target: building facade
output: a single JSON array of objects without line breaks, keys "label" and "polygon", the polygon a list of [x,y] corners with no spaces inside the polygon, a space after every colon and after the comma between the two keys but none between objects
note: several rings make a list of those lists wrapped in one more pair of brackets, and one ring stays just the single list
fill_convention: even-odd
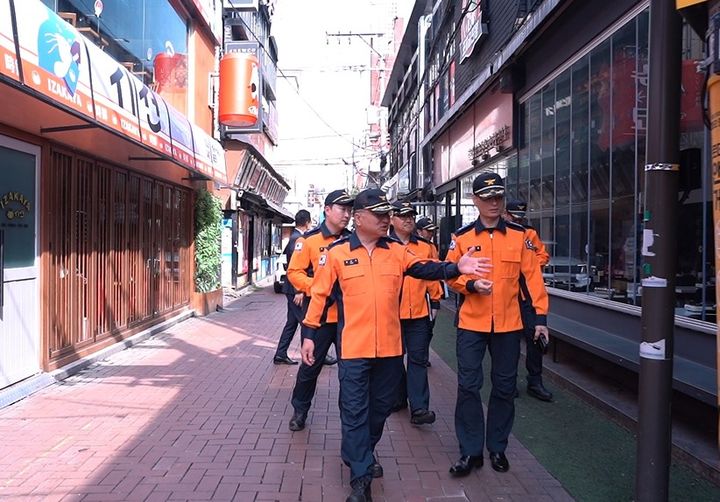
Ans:
[{"label": "building facade", "polygon": [[219,142],[212,138],[213,113],[199,97],[208,95],[208,77],[221,36],[219,4],[212,2],[125,2],[123,8],[77,1],[1,0],[0,5],[0,93],[3,111],[0,115],[0,180],[3,289],[0,322],[0,389],[43,370],[55,369],[186,310],[193,291],[193,190],[210,182],[227,183],[224,152]]},{"label": "building facade", "polygon": [[[256,64],[256,93],[251,97],[256,103],[257,114],[245,126],[220,124],[220,131],[227,153],[229,182],[228,190],[223,190],[224,215],[223,262],[222,282],[226,286],[239,287],[262,280],[273,274],[282,249],[282,226],[293,223],[293,216],[281,207],[290,187],[283,177],[276,171],[269,160],[278,141],[278,120],[276,103],[276,90],[278,49],[271,32],[274,2],[265,0],[226,0],[224,4],[223,23],[223,57],[236,54],[252,57]],[[221,71],[219,84],[221,93],[225,76]]]},{"label": "building facade", "polygon": [[[550,326],[559,340],[578,346],[631,370],[637,369],[642,292],[643,228],[644,167],[647,115],[649,1],[626,0],[609,3],[548,0],[532,2],[418,2],[417,36],[409,41],[416,54],[393,69],[409,68],[404,77],[390,82],[383,101],[390,108],[391,170],[401,170],[410,162],[410,187],[420,191],[415,203],[439,222],[441,254],[446,250],[453,230],[477,217],[472,202],[472,179],[484,170],[496,171],[506,178],[508,196],[528,201],[528,217],[549,249],[552,259],[542,273],[551,294]],[[717,401],[714,249],[708,139],[702,113],[703,74],[697,68],[703,57],[701,40],[686,26],[683,31],[680,134],[680,187],[677,198],[677,224],[681,228],[678,249],[675,318],[675,388],[711,405]],[[426,69],[418,62],[423,53]]]}]

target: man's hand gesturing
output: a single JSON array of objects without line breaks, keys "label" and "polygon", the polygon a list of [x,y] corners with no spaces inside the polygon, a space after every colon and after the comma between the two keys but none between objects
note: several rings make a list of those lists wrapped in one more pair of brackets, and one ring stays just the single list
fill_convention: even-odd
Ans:
[{"label": "man's hand gesturing", "polygon": [[458,268],[462,274],[472,274],[481,276],[491,271],[492,266],[488,257],[473,257],[472,254],[475,250],[471,249],[461,257],[457,264]]}]

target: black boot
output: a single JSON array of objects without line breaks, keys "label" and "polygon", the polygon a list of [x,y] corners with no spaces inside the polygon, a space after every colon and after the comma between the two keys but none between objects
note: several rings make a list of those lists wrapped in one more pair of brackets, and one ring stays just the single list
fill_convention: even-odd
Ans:
[{"label": "black boot", "polygon": [[371,487],[372,478],[369,476],[365,476],[351,482],[352,492],[345,502],[372,502]]}]

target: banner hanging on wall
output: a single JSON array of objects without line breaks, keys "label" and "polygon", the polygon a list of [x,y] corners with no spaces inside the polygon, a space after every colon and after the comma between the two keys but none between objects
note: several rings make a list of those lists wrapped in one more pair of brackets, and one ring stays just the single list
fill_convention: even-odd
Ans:
[{"label": "banner hanging on wall", "polygon": [[20,46],[20,57],[25,85],[76,111],[87,117],[95,118],[90,79],[88,54],[86,50],[86,39],[74,28],[37,0],[14,2],[15,8],[17,31],[16,35]]},{"label": "banner hanging on wall", "polygon": [[[0,0],[0,78],[8,78],[36,91],[72,113],[80,115],[131,140],[141,143],[149,149],[188,168],[209,176],[223,183],[227,183],[224,155],[221,145],[201,128],[191,125],[186,116],[174,108],[130,71],[88,40],[73,27],[38,0]],[[12,9],[14,4],[17,32],[13,32]],[[19,55],[15,51],[16,40],[20,48]]]}]

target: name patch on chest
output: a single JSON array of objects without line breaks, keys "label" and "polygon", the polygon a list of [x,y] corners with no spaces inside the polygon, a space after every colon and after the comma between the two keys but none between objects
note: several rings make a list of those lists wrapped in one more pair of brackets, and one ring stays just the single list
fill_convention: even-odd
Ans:
[{"label": "name patch on chest", "polygon": [[359,262],[358,258],[354,258],[352,259],[344,260],[344,265],[346,266],[357,265]]}]

